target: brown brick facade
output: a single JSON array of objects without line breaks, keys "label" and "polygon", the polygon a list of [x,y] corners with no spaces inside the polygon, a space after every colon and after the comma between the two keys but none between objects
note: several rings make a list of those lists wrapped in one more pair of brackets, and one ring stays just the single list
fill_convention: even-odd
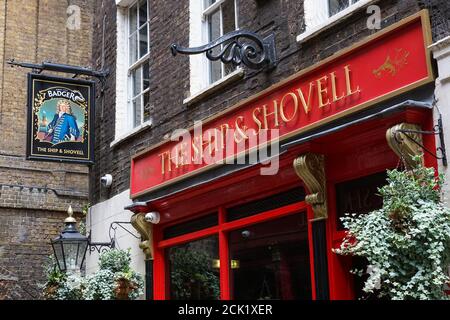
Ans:
[{"label": "brown brick facade", "polygon": [[[43,283],[43,265],[51,251],[49,241],[61,231],[68,206],[72,205],[76,212],[80,212],[82,207],[88,203],[88,170],[86,166],[48,162],[25,161],[26,135],[27,74],[31,70],[11,67],[5,62],[12,58],[21,62],[40,63],[44,61],[85,66],[91,65],[92,26],[92,0],[0,0],[0,60],[2,64],[0,68],[0,264],[0,299],[40,299],[39,283]],[[67,21],[69,14],[66,9],[71,5],[77,5],[81,10],[81,28],[74,30],[67,28]]]}]

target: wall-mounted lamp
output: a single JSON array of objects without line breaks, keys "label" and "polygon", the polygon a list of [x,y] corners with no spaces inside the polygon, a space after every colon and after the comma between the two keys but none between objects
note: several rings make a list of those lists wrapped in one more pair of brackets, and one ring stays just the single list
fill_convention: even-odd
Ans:
[{"label": "wall-mounted lamp", "polygon": [[64,272],[66,271],[75,272],[80,270],[84,261],[88,246],[92,252],[94,250],[100,251],[102,247],[109,248],[114,248],[116,244],[113,237],[110,242],[96,243],[90,241],[90,234],[88,237],[80,234],[76,227],[76,220],[73,216],[73,210],[70,205],[67,211],[68,216],[64,221],[65,227],[59,236],[51,241],[51,243],[57,262],[59,269]]}]

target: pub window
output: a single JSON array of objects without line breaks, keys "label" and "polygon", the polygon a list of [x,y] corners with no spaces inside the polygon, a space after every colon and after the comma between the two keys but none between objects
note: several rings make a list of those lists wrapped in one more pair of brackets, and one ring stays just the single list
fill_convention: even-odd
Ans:
[{"label": "pub window", "polygon": [[135,128],[150,120],[150,91],[149,87],[150,83],[149,78],[150,77],[149,64],[150,45],[149,36],[149,5],[148,0],[140,0],[129,7],[128,12],[128,84],[128,103],[130,128]]},{"label": "pub window", "polygon": [[340,232],[345,229],[342,223],[341,218],[345,216],[346,213],[365,214],[381,208],[383,204],[382,197],[378,194],[378,189],[386,184],[387,175],[385,171],[365,177],[340,183],[336,185],[337,213],[337,228]]},{"label": "pub window", "polygon": [[[235,30],[238,28],[238,20],[236,0],[203,0],[203,9],[202,13],[203,29],[206,36],[206,42],[210,42],[218,38],[223,35]],[[223,64],[220,60],[214,61],[207,60],[207,76],[208,84],[211,84],[217,81],[236,70],[236,67],[231,64]],[[221,47],[216,47],[213,51],[213,53],[217,53],[221,51]]]}]

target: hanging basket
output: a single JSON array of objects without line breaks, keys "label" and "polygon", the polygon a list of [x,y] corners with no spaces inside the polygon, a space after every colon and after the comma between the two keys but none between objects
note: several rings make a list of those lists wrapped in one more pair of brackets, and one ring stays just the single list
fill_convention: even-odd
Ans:
[{"label": "hanging basket", "polygon": [[135,283],[125,278],[120,278],[116,280],[116,287],[114,290],[115,296],[117,300],[129,300],[129,294],[134,290],[137,288]]}]

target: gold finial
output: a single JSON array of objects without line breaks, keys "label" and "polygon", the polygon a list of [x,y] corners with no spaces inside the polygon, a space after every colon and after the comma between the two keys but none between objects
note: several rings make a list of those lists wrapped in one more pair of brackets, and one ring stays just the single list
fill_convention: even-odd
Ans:
[{"label": "gold finial", "polygon": [[71,205],[70,205],[67,211],[67,212],[69,216],[69,217],[64,220],[65,223],[76,223],[76,219],[72,217],[73,213],[73,209],[72,209]]}]

